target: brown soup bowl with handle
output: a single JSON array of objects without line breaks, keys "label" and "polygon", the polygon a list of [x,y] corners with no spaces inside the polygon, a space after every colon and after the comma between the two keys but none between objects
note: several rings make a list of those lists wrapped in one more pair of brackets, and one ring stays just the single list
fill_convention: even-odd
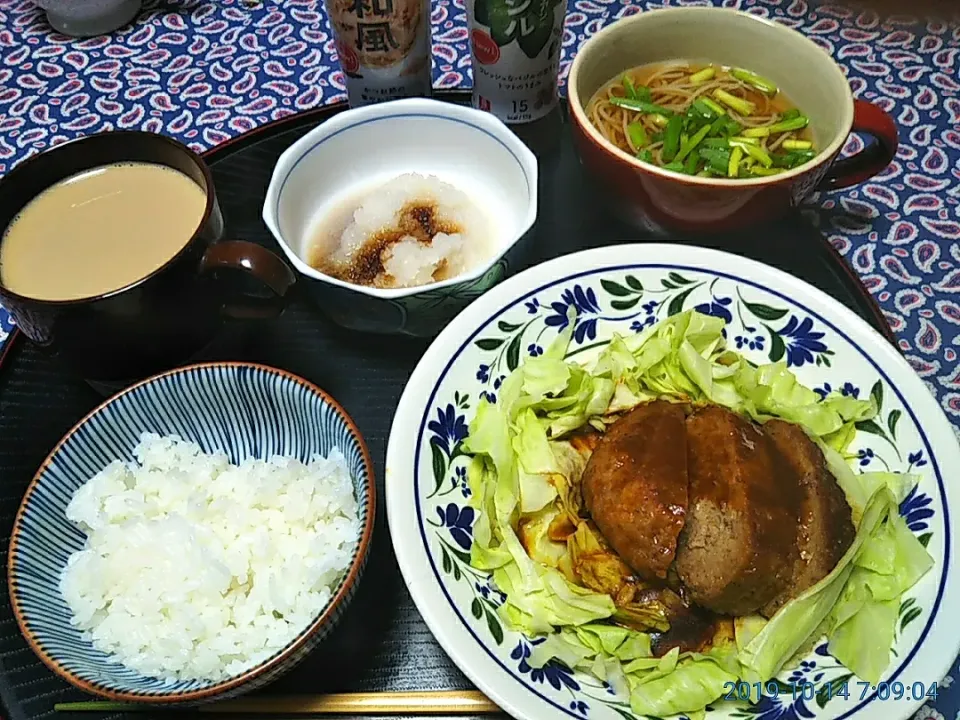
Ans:
[{"label": "brown soup bowl with handle", "polygon": [[[26,337],[98,390],[107,394],[142,378],[183,364],[210,345],[229,320],[272,319],[282,312],[297,277],[287,263],[271,251],[254,243],[224,238],[224,223],[209,167],[191,149],[168,137],[141,131],[117,131],[87,136],[55,147],[20,164],[0,181],[0,302]],[[41,298],[11,289],[7,281],[5,244],[10,241],[9,230],[31,202],[53,186],[105,168],[134,164],[157,166],[177,171],[195,184],[204,204],[200,216],[177,237],[157,267],[147,269],[138,277],[106,291],[64,299]],[[88,228],[73,227],[57,236],[57,242],[77,244],[90,259],[87,268],[99,268],[116,262],[114,257],[97,253],[90,236],[109,232],[126,238],[125,251],[133,258],[143,249],[143,225],[136,218],[109,216]],[[37,273],[70,272],[66,259],[52,255],[30,270]],[[155,196],[158,214],[179,213],[180,208]],[[113,189],[102,197],[120,192]]]},{"label": "brown soup bowl with handle", "polygon": [[[615,211],[634,224],[654,231],[678,233],[726,232],[777,218],[817,190],[835,190],[860,183],[883,170],[895,156],[899,136],[893,118],[873,104],[854,99],[844,72],[822,48],[796,31],[772,21],[730,9],[694,7],[656,10],[623,18],[590,38],[575,57],[568,79],[569,102],[575,141],[583,165],[599,191],[613,202]],[[642,161],[605,139],[585,113],[589,102],[604,85],[627,70],[646,65],[674,61],[708,62],[715,65],[744,68],[772,80],[788,100],[810,119],[809,128],[818,155],[807,163],[773,176],[736,179],[684,175]],[[837,158],[852,131],[873,137],[862,150],[850,157]]]}]

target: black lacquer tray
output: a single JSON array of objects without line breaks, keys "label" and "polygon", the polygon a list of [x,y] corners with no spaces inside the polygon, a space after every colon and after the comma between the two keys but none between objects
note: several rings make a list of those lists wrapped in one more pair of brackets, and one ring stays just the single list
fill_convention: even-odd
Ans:
[{"label": "black lacquer tray", "polygon": [[[356,596],[334,635],[298,668],[260,693],[265,694],[314,694],[326,692],[463,689],[471,685],[436,643],[404,587],[392,550],[381,501],[369,564]],[[203,359],[240,359],[272,364],[304,376],[330,392],[351,414],[368,442],[378,476],[379,498],[383,498],[383,462],[394,409],[406,381],[429,341],[343,332],[298,298],[279,320],[246,327],[242,334],[232,333]],[[4,561],[14,516],[25,487],[49,450],[72,425],[103,399],[87,385],[65,374],[24,339],[18,337],[5,357],[0,372],[0,523]],[[645,239],[636,231],[617,222],[598,204],[576,158],[565,114],[561,110],[529,135],[541,162],[539,219],[531,249],[533,263],[584,248]],[[312,127],[346,108],[338,105],[279,121],[252,132],[207,153],[230,236],[275,246],[260,217],[262,201],[274,165],[281,152]],[[728,250],[789,271],[832,295],[890,337],[882,315],[858,280],[821,234],[797,212],[774,224],[729,237],[670,239]],[[53,715],[53,703],[85,699],[41,664],[18,633],[6,592],[0,596],[0,695],[7,720],[24,720]],[[450,102],[470,102],[466,92],[440,95]]]}]

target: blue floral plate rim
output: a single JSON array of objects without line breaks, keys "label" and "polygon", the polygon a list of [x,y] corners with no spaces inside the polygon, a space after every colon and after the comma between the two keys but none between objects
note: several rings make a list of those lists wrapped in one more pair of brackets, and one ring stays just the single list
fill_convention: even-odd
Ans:
[{"label": "blue floral plate rim", "polygon": [[[561,706],[525,682],[502,662],[477,634],[451,596],[431,552],[422,507],[421,453],[428,445],[424,437],[442,383],[479,335],[506,313],[546,290],[590,276],[639,269],[704,273],[735,282],[770,294],[818,319],[854,347],[894,391],[916,425],[930,456],[943,511],[945,542],[935,600],[921,638],[893,673],[894,678],[913,662],[938,617],[944,596],[960,596],[960,576],[948,572],[952,539],[949,524],[948,493],[928,436],[950,439],[938,456],[951,455],[954,463],[960,462],[960,448],[942,411],[901,355],[881,334],[853,312],[822,291],[786,273],[757,262],[712,249],[662,244],[637,244],[587,250],[557,258],[513,277],[475,301],[438,336],[414,371],[399,403],[388,447],[386,485],[388,520],[398,562],[414,601],[434,635],[462,670],[503,708],[518,718],[541,717],[544,708],[531,705],[530,693],[565,716],[582,718],[573,705]],[[960,648],[956,641],[937,663],[937,679],[947,673]],[[413,512],[418,519],[414,538],[399,517]],[[414,447],[413,468],[400,452],[399,446]],[[872,697],[838,718],[859,716]],[[504,686],[505,677],[511,677],[528,693],[518,692],[517,685]],[[655,262],[650,258],[677,257],[677,262]],[[918,415],[928,419],[926,432],[920,425]],[[878,346],[873,356],[862,348]],[[468,637],[473,646],[463,646]],[[900,380],[895,385],[891,373]]]}]

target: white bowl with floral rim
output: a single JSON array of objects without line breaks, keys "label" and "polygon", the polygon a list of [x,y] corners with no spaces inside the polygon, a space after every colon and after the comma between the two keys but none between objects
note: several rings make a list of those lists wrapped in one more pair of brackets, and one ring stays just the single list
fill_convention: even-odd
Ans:
[{"label": "white bowl with floral rim", "polygon": [[950,511],[957,508],[958,492],[944,474],[960,466],[960,451],[954,431],[926,386],[892,345],[858,316],[824,293],[790,275],[744,258],[701,248],[649,244],[608,247],[561,257],[530,269],[491,290],[462,312],[435,340],[411,376],[398,407],[389,442],[386,467],[386,494],[390,531],[401,571],[420,613],[444,649],[473,682],[508,713],[525,720],[620,720],[633,717],[628,702],[594,679],[553,662],[533,670],[525,661],[536,641],[506,628],[495,612],[502,599],[487,575],[469,566],[473,519],[460,449],[480,395],[495,399],[502,379],[528,355],[539,354],[567,323],[567,307],[574,304],[578,312],[568,357],[587,358],[608,343],[614,332],[627,335],[680,310],[693,308],[725,319],[728,344],[759,364],[783,359],[802,382],[824,393],[833,390],[864,397],[873,393],[880,409],[876,420],[861,423],[852,449],[864,470],[907,470],[920,476],[919,484],[902,503],[899,511],[935,560],[934,568],[904,597],[890,664],[877,688],[861,683],[828,654],[822,641],[802,664],[780,675],[785,687],[798,688],[752,705],[722,701],[708,708],[707,717],[763,720],[905,718],[934,695],[960,650],[960,625],[953,610],[960,602],[960,576],[952,569],[954,544]]}]

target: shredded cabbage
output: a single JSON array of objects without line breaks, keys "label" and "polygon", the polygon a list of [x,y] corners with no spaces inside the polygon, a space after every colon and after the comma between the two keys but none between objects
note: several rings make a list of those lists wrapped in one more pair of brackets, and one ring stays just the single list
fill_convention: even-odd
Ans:
[{"label": "shredded cabbage", "polygon": [[[799,382],[783,363],[756,366],[724,346],[722,319],[690,311],[677,314],[631,337],[615,336],[591,366],[565,361],[576,313],[570,309],[567,327],[541,357],[529,358],[503,382],[498,405],[481,400],[464,445],[473,457],[467,471],[476,516],[471,561],[477,569],[489,570],[506,599],[498,612],[510,628],[545,638],[535,646],[527,664],[538,668],[553,660],[609,683],[637,714],[659,716],[683,713],[695,717],[724,694],[724,685],[740,677],[752,683],[773,678],[825,634],[832,654],[858,677],[875,684],[888,665],[901,598],[933,565],[932,558],[899,516],[897,507],[918,478],[900,473],[855,473],[843,455],[856,435],[856,423],[876,416],[876,403],[832,393],[824,398]],[[577,484],[586,461],[565,438],[588,423],[601,429],[619,413],[640,403],[665,396],[718,404],[762,422],[775,416],[800,425],[820,444],[830,469],[848,499],[857,533],[851,547],[829,575],[787,604],[769,621],[760,617],[736,618],[734,640],[716,643],[707,654],[671,652],[659,659],[652,656],[650,634],[612,624],[622,612],[611,595],[622,579],[618,559],[605,554],[588,525],[579,520]],[[564,523],[575,529],[565,542],[551,539],[551,528]],[[632,610],[656,628],[657,607],[638,606]],[[589,555],[591,565],[583,572],[582,557]],[[575,580],[590,575],[586,588]],[[580,562],[582,576],[571,569]]]}]

